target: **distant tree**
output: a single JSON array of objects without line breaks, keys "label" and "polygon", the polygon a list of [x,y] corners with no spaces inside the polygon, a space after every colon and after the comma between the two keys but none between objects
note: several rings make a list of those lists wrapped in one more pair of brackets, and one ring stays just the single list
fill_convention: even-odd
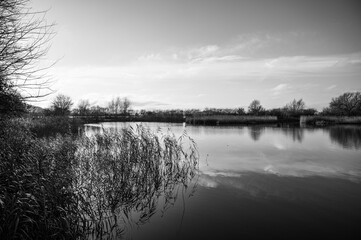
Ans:
[{"label": "distant tree", "polygon": [[54,115],[60,115],[64,116],[65,115],[69,115],[70,113],[71,105],[72,107],[73,103],[70,97],[62,94],[58,94],[54,99],[52,102],[51,107],[52,111]]},{"label": "distant tree", "polygon": [[97,105],[96,106],[92,106],[90,109],[90,113],[93,115],[105,115],[106,113],[106,108],[101,107]]},{"label": "distant tree", "polygon": [[108,106],[110,113],[116,114],[120,114],[121,113],[125,115],[128,111],[131,105],[131,101],[127,98],[126,97],[122,99],[119,97],[115,97],[117,98],[113,98],[108,104]]},{"label": "distant tree", "polygon": [[90,105],[89,100],[80,100],[78,104],[78,111],[80,115],[84,115],[88,114],[90,109]]},{"label": "distant tree", "polygon": [[334,115],[339,115],[348,116],[361,115],[361,93],[359,92],[348,92],[338,96],[340,97],[333,98],[329,105],[329,110],[328,108],[329,113],[333,114]]},{"label": "distant tree", "polygon": [[124,99],[123,97],[122,105],[123,113],[126,114],[127,114],[128,111],[131,105],[131,104],[130,100],[126,97]]},{"label": "distant tree", "polygon": [[115,104],[116,106],[115,101],[113,98],[108,104],[108,108],[110,113],[115,113],[115,108],[116,110]]},{"label": "distant tree", "polygon": [[259,100],[253,100],[250,104],[248,108],[248,114],[253,115],[260,115],[264,113],[265,111],[265,110],[261,105]]},{"label": "distant tree", "polygon": [[237,115],[245,115],[246,112],[245,112],[244,108],[240,108],[236,109],[236,111]]},{"label": "distant tree", "polygon": [[119,114],[122,110],[122,104],[123,106],[122,99],[119,97],[115,97],[117,98],[113,98],[108,104],[108,106],[110,113],[115,114]]},{"label": "distant tree", "polygon": [[305,102],[301,99],[298,100],[294,99],[294,100],[287,104],[284,108],[286,111],[293,113],[298,113],[302,111],[303,109],[304,111],[305,106]]},{"label": "distant tree", "polygon": [[271,109],[266,112],[267,115],[273,116],[277,116],[278,119],[281,119],[285,117],[285,113],[284,109],[278,108],[273,108],[275,109]]}]

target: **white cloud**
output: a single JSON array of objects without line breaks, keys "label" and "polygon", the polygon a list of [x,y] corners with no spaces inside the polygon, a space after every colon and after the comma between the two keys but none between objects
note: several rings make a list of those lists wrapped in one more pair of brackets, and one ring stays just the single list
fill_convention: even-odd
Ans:
[{"label": "white cloud", "polygon": [[[276,99],[295,88],[294,79],[315,79],[325,76],[361,75],[361,53],[345,55],[325,56],[283,56],[263,58],[251,57],[245,53],[245,49],[270,48],[274,42],[283,41],[281,37],[266,36],[262,39],[254,36],[248,38],[240,39],[236,42],[228,46],[208,45],[190,49],[188,48],[156,53],[145,54],[127,63],[116,66],[54,67],[51,71],[58,81],[54,88],[75,98],[92,93],[92,98],[97,98],[98,103],[104,102],[111,96],[125,95],[134,97],[137,102],[157,102],[166,103],[183,102],[191,96],[196,96],[201,92],[200,101],[212,100],[211,90],[214,96],[215,89],[223,89],[224,93],[219,93],[225,107],[229,104],[232,94],[228,94],[235,90],[235,82],[240,89],[250,89],[249,95],[253,89],[257,89],[256,93],[271,93],[272,98]],[[332,84],[325,90],[331,90],[337,86]],[[303,84],[311,84],[312,82],[306,82]]]},{"label": "white cloud", "polygon": [[337,87],[335,86],[337,85],[332,85],[328,87],[327,86],[326,90],[331,90]]},{"label": "white cloud", "polygon": [[289,84],[282,83],[271,89],[270,90],[273,96],[275,96],[279,95],[285,91],[291,88],[289,85]]},{"label": "white cloud", "polygon": [[287,88],[288,86],[288,84],[280,84],[275,87],[270,90],[274,91],[281,91]]}]

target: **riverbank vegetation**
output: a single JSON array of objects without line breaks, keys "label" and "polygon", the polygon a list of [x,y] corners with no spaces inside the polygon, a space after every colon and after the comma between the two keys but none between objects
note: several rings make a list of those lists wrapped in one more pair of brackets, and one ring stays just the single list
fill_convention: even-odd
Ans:
[{"label": "riverbank vegetation", "polygon": [[[46,122],[14,118],[1,121],[0,138],[0,239],[66,239],[85,238],[90,236],[94,238],[109,237],[121,234],[124,229],[126,221],[135,221],[140,224],[146,222],[156,211],[157,202],[163,199],[169,204],[174,201],[179,187],[186,187],[197,172],[198,157],[195,143],[184,134],[179,139],[170,134],[153,133],[142,127],[125,129],[120,132],[107,132],[90,136],[72,134],[72,122],[67,118],[55,120],[62,126],[46,125],[52,121]],[[133,210],[141,214],[137,219],[130,219]]]}]

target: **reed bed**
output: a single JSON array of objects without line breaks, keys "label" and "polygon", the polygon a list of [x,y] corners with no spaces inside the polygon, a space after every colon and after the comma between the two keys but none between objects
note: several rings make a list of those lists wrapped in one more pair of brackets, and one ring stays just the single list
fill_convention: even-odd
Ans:
[{"label": "reed bed", "polygon": [[318,125],[318,124],[322,125],[327,124],[361,124],[361,117],[359,116],[301,116],[300,121],[300,123]]},{"label": "reed bed", "polygon": [[164,209],[173,204],[180,188],[187,189],[198,170],[198,155],[195,142],[185,134],[178,138],[171,134],[158,132],[154,133],[141,126],[125,129],[119,132],[105,132],[89,136],[81,135],[76,138],[69,134],[51,136],[47,138],[37,138],[26,126],[12,122],[6,122],[0,129],[0,239],[106,239],[117,238],[123,234],[125,227],[130,221],[140,224],[147,222],[156,212],[158,205],[163,205]]},{"label": "reed bed", "polygon": [[[87,234],[95,238],[107,236],[112,236],[106,234],[122,231],[122,229],[113,230],[119,226],[123,226],[118,222],[130,220],[130,216],[133,211],[138,212],[139,217],[135,221],[137,225],[145,222],[155,213],[158,202],[161,198],[165,198],[165,208],[175,198],[177,186],[186,187],[195,175],[198,168],[198,155],[194,141],[184,134],[178,139],[173,135],[159,133],[155,134],[141,126],[125,129],[120,132],[105,131],[104,133],[82,138],[78,141],[78,149],[76,153],[76,158],[78,162],[74,168],[76,177],[73,188],[77,191],[78,196],[82,198],[79,204],[79,209],[85,209],[81,218],[80,226],[88,230]],[[188,140],[186,150],[184,147],[185,139]]]},{"label": "reed bed", "polygon": [[277,122],[277,117],[275,116],[248,116],[244,115],[240,116],[228,115],[210,115],[208,116],[197,116],[189,118],[186,119],[186,122],[192,124],[200,124],[211,125],[232,124],[243,124],[262,123],[272,123]]}]

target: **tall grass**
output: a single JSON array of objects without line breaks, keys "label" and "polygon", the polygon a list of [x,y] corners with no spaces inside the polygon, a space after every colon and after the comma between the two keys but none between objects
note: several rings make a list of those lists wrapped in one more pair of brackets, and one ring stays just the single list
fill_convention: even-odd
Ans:
[{"label": "tall grass", "polygon": [[29,130],[18,122],[1,122],[0,135],[0,239],[40,239],[53,238],[72,239],[76,238],[78,234],[74,229],[75,218],[69,210],[75,207],[73,199],[73,195],[72,191],[66,191],[72,180],[72,174],[67,170],[71,169],[71,163],[75,154],[76,146],[72,139],[68,136],[59,136],[48,141],[41,139],[34,138]]},{"label": "tall grass", "polygon": [[165,200],[164,208],[175,200],[178,187],[187,187],[191,180],[196,174],[198,167],[198,157],[195,142],[184,134],[179,139],[170,134],[154,133],[142,127],[124,129],[120,132],[106,132],[90,136],[81,135],[76,138],[68,134],[45,138],[35,138],[26,124],[7,122],[1,124],[0,133],[0,239],[73,239],[94,238],[92,239],[119,237],[123,232],[125,222],[130,220],[133,213],[137,216],[136,223],[141,224],[145,222],[156,212],[159,200]]},{"label": "tall grass", "polygon": [[197,168],[197,152],[193,140],[189,141],[186,151],[183,146],[185,135],[177,139],[171,135],[156,135],[140,125],[136,128],[124,129],[120,132],[106,132],[79,139],[76,155],[77,163],[74,167],[77,177],[73,187],[82,199],[79,203],[79,209],[85,209],[81,225],[89,230],[87,234],[98,237],[111,232],[110,229],[119,226],[118,220],[128,218],[132,211],[138,211],[140,216],[136,223],[140,224],[147,221],[155,212],[157,203],[161,196],[165,198],[167,203],[174,198],[176,188],[179,184],[186,186],[195,175]]},{"label": "tall grass", "polygon": [[32,119],[28,118],[22,119],[15,119],[11,121],[19,122],[19,124],[25,124],[28,129],[37,137],[54,137],[58,135],[72,134],[77,135],[80,127],[82,126],[82,120],[75,118],[70,118],[66,116],[51,116],[47,117]]}]

